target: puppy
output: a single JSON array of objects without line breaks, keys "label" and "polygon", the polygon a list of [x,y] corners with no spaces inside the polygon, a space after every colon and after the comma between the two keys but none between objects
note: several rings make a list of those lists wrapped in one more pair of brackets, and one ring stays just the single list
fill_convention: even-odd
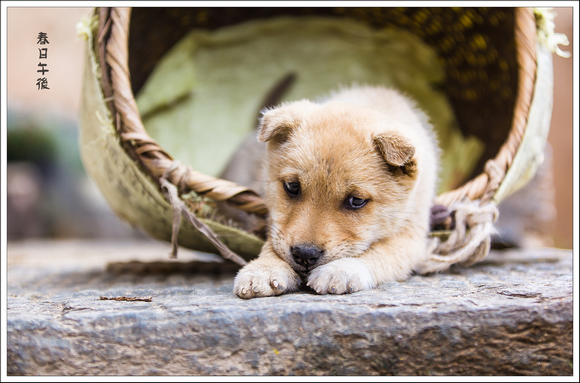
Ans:
[{"label": "puppy", "polygon": [[243,298],[271,296],[296,291],[303,281],[319,294],[341,294],[371,289],[383,282],[406,279],[412,271],[427,258],[426,243],[429,227],[429,215],[436,188],[439,152],[434,134],[426,116],[416,108],[414,103],[395,90],[378,87],[353,87],[336,93],[320,104],[305,100],[288,103],[263,112],[257,140],[267,143],[265,163],[265,199],[270,211],[268,237],[259,256],[241,269],[234,280],[234,293]]}]

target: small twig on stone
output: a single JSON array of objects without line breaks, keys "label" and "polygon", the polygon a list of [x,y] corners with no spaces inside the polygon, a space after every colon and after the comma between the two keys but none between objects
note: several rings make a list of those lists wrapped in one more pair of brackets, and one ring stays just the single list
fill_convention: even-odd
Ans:
[{"label": "small twig on stone", "polygon": [[114,297],[110,298],[108,297],[100,296],[100,300],[106,300],[125,301],[139,301],[150,302],[152,301],[152,297],[147,298],[129,297],[123,297],[125,296],[119,297]]}]

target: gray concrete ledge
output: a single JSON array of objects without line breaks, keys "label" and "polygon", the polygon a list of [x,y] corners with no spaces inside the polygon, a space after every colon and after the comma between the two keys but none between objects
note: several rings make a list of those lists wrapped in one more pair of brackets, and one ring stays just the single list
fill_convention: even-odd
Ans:
[{"label": "gray concrete ledge", "polygon": [[[469,268],[454,267],[448,272],[430,276],[414,276],[405,282],[385,283],[374,290],[347,295],[321,296],[305,291],[278,297],[243,300],[231,294],[235,268],[204,263],[202,273],[194,272],[200,260],[211,261],[217,257],[182,250],[177,261],[168,260],[169,244],[153,242],[39,241],[8,244],[7,337],[7,374],[12,375],[572,375],[573,279],[571,250],[549,249],[494,252],[483,262]],[[152,297],[151,302],[99,300],[101,296],[110,297]]]}]

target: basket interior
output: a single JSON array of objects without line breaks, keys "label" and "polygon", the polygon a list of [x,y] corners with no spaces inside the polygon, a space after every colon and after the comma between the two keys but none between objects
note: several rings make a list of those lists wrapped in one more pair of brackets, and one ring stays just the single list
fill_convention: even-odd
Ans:
[{"label": "basket interior", "polygon": [[466,137],[474,136],[486,144],[477,166],[468,179],[482,171],[485,161],[496,154],[508,135],[512,122],[517,90],[518,70],[516,58],[513,8],[285,8],[134,8],[131,17],[129,36],[129,68],[133,93],[137,94],[160,58],[191,29],[201,28],[210,30],[251,20],[283,16],[298,16],[303,15],[353,19],[365,23],[373,28],[400,28],[410,31],[435,49],[445,70],[446,79],[440,86],[449,99],[461,130]]}]

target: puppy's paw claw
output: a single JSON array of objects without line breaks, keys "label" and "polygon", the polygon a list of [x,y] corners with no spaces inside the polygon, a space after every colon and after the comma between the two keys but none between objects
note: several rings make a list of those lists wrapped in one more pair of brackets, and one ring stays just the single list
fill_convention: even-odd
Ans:
[{"label": "puppy's paw claw", "polygon": [[307,285],[313,289],[319,294],[337,294],[352,293],[358,291],[372,289],[375,285],[373,281],[372,275],[368,269],[361,261],[351,258],[343,258],[318,267],[312,271],[308,277]]},{"label": "puppy's paw claw", "polygon": [[288,268],[266,268],[253,264],[249,264],[239,271],[234,281],[234,287],[233,292],[241,298],[246,298],[263,297],[277,295],[297,290],[301,279],[297,275],[288,265]]}]

